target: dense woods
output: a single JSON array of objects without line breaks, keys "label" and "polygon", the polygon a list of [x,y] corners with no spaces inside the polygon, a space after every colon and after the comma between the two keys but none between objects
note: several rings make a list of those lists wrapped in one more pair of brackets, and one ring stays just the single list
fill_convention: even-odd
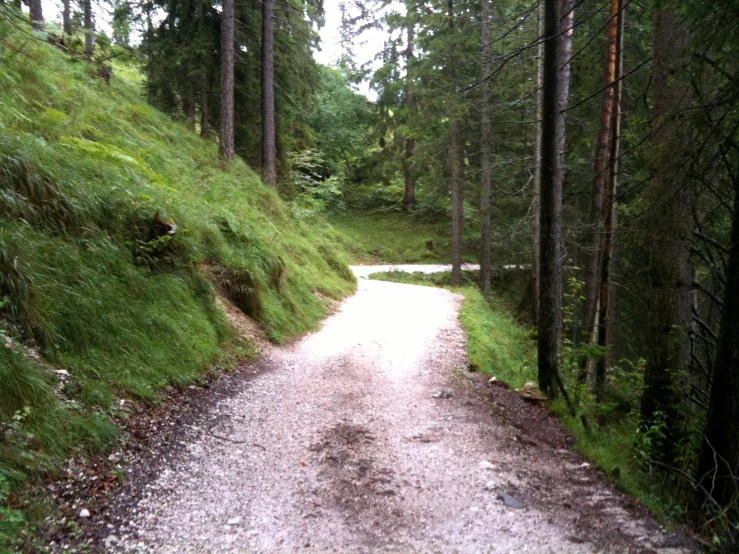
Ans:
[{"label": "dense woods", "polygon": [[[445,224],[451,249],[451,285],[461,284],[465,262],[481,263],[475,278],[486,298],[504,295],[537,342],[537,384],[578,437],[616,455],[603,469],[665,516],[689,523],[718,550],[734,551],[739,541],[739,62],[739,5],[725,0],[663,0],[658,2],[543,0],[358,0],[341,4],[341,51],[333,68],[314,61],[326,6],[319,0],[113,2],[113,18],[104,27],[94,22],[92,1],[64,2],[61,22],[45,20],[40,0],[28,0],[27,7],[10,1],[0,4],[3,34],[2,56],[24,56],[15,28],[31,22],[23,37],[57,43],[66,55],[87,60],[96,74],[114,79],[118,60],[138,66],[145,77],[140,87],[148,102],[218,145],[221,168],[243,158],[299,214],[348,217],[359,212],[397,212],[412,220]],[[381,30],[386,38],[374,64],[358,67],[353,58],[353,40],[368,29]],[[369,83],[371,101],[357,91],[361,82]],[[0,280],[0,302],[8,294]]]}]

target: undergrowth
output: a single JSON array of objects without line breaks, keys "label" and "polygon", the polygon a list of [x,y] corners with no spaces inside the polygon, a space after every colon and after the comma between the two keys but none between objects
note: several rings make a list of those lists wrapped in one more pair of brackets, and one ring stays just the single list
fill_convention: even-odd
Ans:
[{"label": "undergrowth", "polygon": [[[327,312],[330,302],[351,292],[355,285],[339,233],[318,217],[297,215],[240,160],[223,165],[218,159],[217,146],[144,103],[141,71],[132,63],[114,63],[111,85],[96,76],[95,67],[43,42],[43,32],[32,38],[0,20],[0,59],[0,549],[19,549],[28,536],[29,510],[23,492],[44,475],[53,475],[62,457],[97,451],[114,441],[117,432],[111,418],[119,397],[156,401],[158,391],[167,386],[185,386],[199,379],[220,358],[224,345],[232,340],[230,326],[214,302],[218,289],[257,321],[273,341],[284,342],[315,326]],[[54,370],[68,371],[69,378],[61,382]]]},{"label": "undergrowth", "polygon": [[411,214],[395,211],[367,213],[357,212],[340,213],[331,216],[331,223],[347,237],[346,247],[352,255],[355,262],[363,264],[382,263],[448,263],[451,259],[451,245],[448,226],[442,223],[426,222]]}]

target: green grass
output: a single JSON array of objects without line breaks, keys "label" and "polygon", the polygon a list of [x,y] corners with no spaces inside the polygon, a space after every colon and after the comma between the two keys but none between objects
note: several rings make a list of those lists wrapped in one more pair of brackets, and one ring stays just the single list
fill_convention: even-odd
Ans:
[{"label": "green grass", "polygon": [[484,374],[493,376],[517,388],[531,381],[536,382],[536,356],[535,345],[528,330],[517,322],[510,309],[500,297],[494,296],[489,303],[484,298],[475,284],[478,272],[462,272],[463,287],[450,288],[451,272],[444,272],[428,274],[393,271],[373,274],[369,278],[374,279],[413,284],[444,287],[463,295],[465,299],[460,312],[460,321],[468,336],[468,359]]},{"label": "green grass", "polygon": [[[346,247],[352,255],[354,262],[362,264],[385,263],[451,263],[451,249],[450,230],[446,224],[425,222],[411,214],[400,212],[368,213],[351,212],[332,216],[331,223],[347,237]],[[429,250],[425,244],[429,241],[433,242],[433,250]]]},{"label": "green grass", "polygon": [[[299,217],[241,161],[219,163],[216,143],[200,139],[190,129],[145,104],[140,70],[132,64],[117,63],[110,86],[95,76],[91,65],[15,30],[1,20],[0,34],[15,49],[0,49],[0,426],[0,550],[17,548],[30,513],[22,492],[48,472],[53,475],[64,456],[98,451],[116,439],[117,398],[125,397],[154,401],[163,386],[185,386],[197,380],[222,360],[224,348],[233,342],[230,327],[214,302],[217,286],[258,322],[272,340],[283,343],[314,327],[329,309],[330,299],[340,299],[355,289],[355,281],[347,267],[349,257],[340,234],[322,219]],[[61,392],[53,369],[66,369],[72,378]]]}]

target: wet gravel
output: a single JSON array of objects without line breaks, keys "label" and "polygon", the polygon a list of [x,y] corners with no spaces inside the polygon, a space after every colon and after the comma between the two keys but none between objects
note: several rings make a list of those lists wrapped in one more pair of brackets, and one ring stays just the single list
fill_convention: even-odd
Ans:
[{"label": "wet gravel", "polygon": [[486,379],[466,370],[466,338],[457,320],[461,297],[442,289],[360,279],[358,291],[318,331],[287,347],[270,349],[255,367],[253,378],[226,380],[232,389],[207,406],[198,417],[181,425],[178,448],[167,453],[167,461],[140,482],[134,501],[110,502],[121,510],[104,541],[106,551],[176,553],[388,552],[489,553],[693,552],[691,542],[681,534],[665,531],[627,497],[620,494],[577,455],[567,450],[567,436],[546,412],[498,386],[486,387]]}]

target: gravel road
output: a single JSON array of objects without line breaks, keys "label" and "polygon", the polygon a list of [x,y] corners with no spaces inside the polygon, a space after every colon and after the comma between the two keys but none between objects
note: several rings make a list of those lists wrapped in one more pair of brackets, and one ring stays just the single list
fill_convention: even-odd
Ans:
[{"label": "gravel road", "polygon": [[[486,381],[466,370],[466,337],[457,320],[461,297],[441,289],[359,279],[358,291],[317,331],[289,346],[271,349],[251,371],[259,374],[247,380],[232,380],[234,390],[207,409],[183,431],[183,446],[170,455],[172,460],[147,483],[120,528],[112,529],[107,545],[110,551],[173,553],[392,552],[415,553],[490,553],[693,552],[682,537],[666,532],[556,440],[541,440],[522,434],[505,412],[519,411],[518,404],[496,404],[479,384]],[[512,402],[523,402],[512,392],[500,390]]]}]

